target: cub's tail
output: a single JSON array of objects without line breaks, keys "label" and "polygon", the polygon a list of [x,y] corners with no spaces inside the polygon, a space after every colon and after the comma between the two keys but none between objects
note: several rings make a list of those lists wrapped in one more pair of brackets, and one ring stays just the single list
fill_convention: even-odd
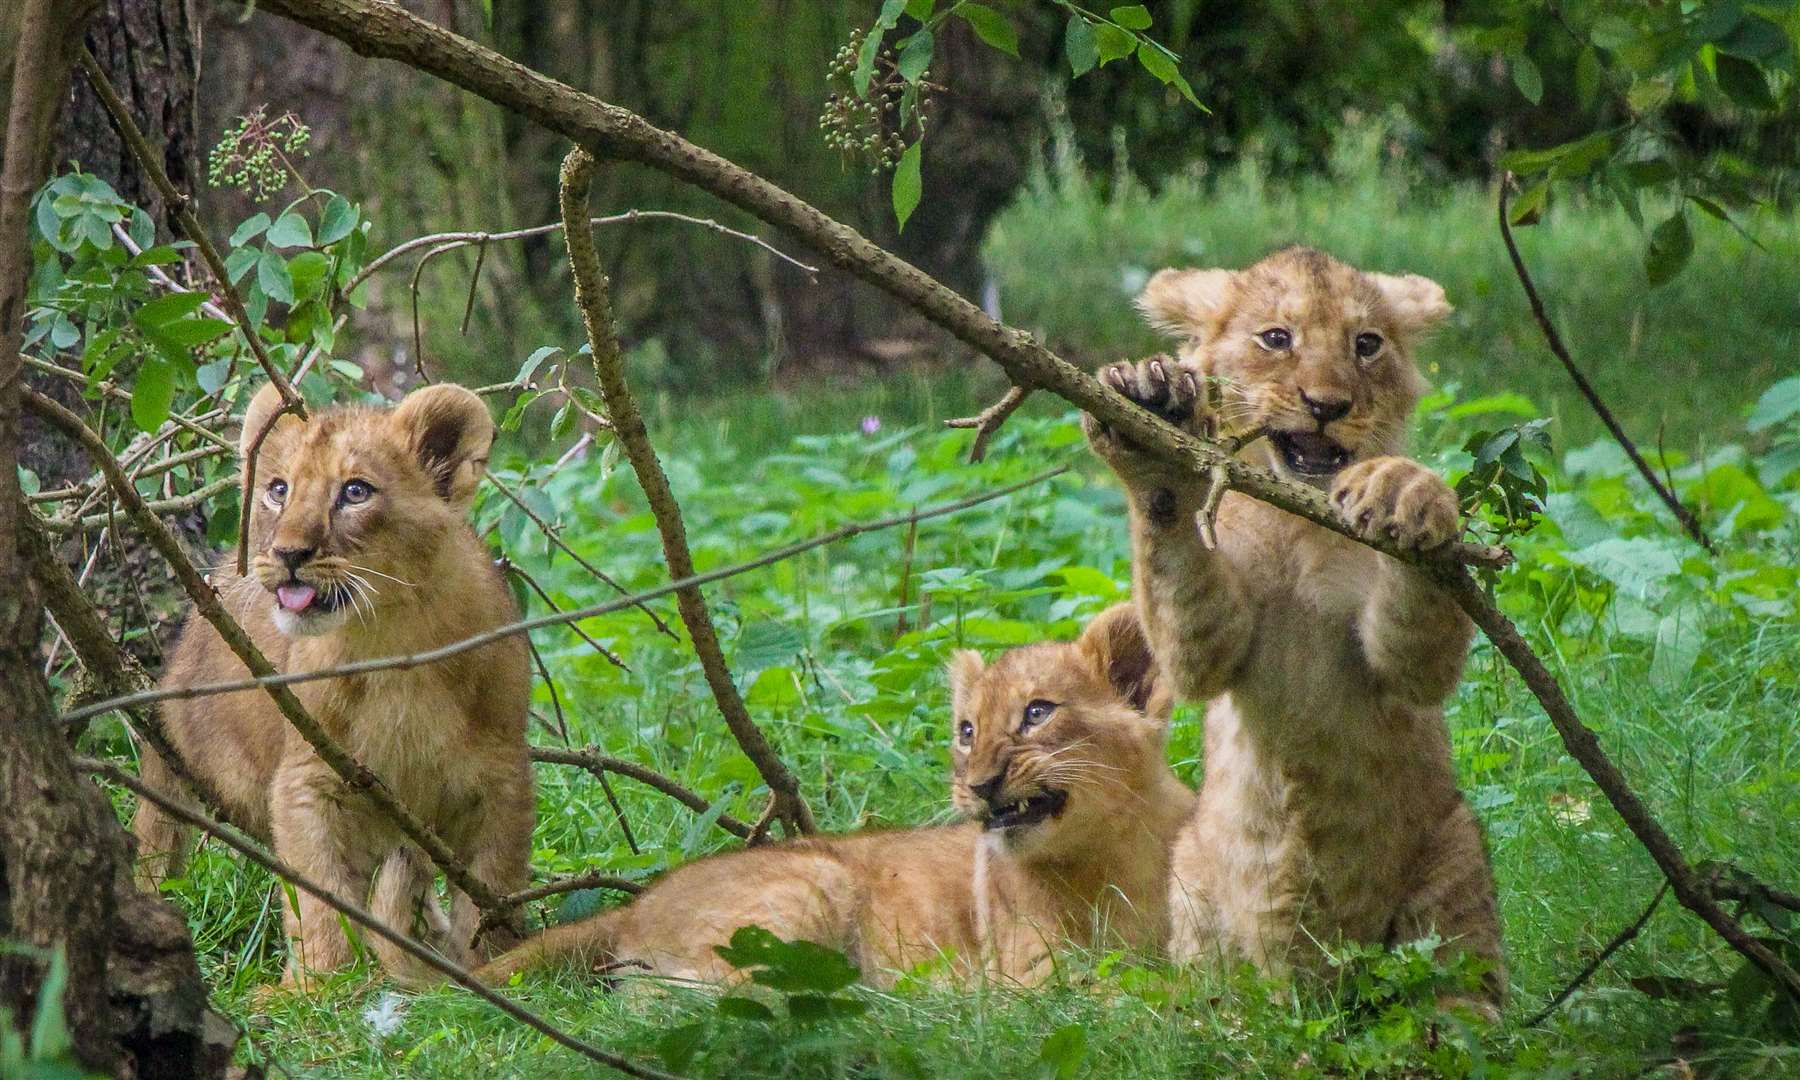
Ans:
[{"label": "cub's tail", "polygon": [[551,928],[497,957],[474,972],[475,977],[490,985],[504,985],[518,972],[553,967],[593,969],[602,966],[616,954],[625,908],[601,913],[576,922]]}]

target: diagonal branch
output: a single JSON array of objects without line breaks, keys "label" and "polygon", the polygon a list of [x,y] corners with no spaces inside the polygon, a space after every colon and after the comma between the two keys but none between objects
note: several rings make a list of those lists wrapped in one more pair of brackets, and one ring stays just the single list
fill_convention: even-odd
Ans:
[{"label": "diagonal branch", "polygon": [[[608,283],[599,262],[586,212],[595,159],[579,147],[565,158],[561,169],[560,201],[577,301],[591,346],[593,365],[607,413],[655,517],[671,578],[691,578],[695,569],[682,516],[625,376],[623,359],[613,323]],[[715,627],[701,590],[694,585],[676,591],[678,610],[722,718],[777,800],[777,813],[791,835],[816,831],[811,812],[799,792],[798,781],[748,712],[724,658]]]},{"label": "diagonal branch", "polygon": [[[531,761],[567,765],[584,769],[604,782],[605,775],[610,772],[637,780],[675,799],[697,813],[707,813],[711,805],[705,798],[666,776],[636,763],[601,753],[595,748],[580,750],[533,746],[530,751]],[[718,827],[741,839],[749,839],[752,827],[729,814],[721,813],[716,820]]]},{"label": "diagonal branch", "polygon": [[77,758],[77,767],[128,789],[185,824],[206,831],[253,862],[319,900],[501,1010],[559,1044],[605,1066],[645,1080],[676,1080],[672,1075],[599,1048],[577,1038],[475,979],[471,973],[392,927],[354,903],[317,884],[233,828],[164,797],[121,768],[102,760]]},{"label": "diagonal branch", "polygon": [[[166,525],[152,513],[102,441],[79,417],[48,397],[24,387],[22,396],[27,407],[78,441],[103,470],[130,517],[166,561],[201,616],[207,620],[250,672],[261,679],[278,675],[275,668],[221,603],[217,593],[190,563]],[[428,854],[449,881],[485,910],[496,906],[496,893],[470,873],[436,832],[408,809],[376,774],[338,745],[286,685],[274,682],[263,684],[285,718],[353,793],[364,796],[390,818],[413,843]],[[126,696],[142,699],[155,691]]]},{"label": "diagonal branch", "polygon": [[1615,954],[1638,935],[1660,905],[1670,887],[1669,880],[1665,878],[1649,902],[1632,923],[1621,929],[1580,972],[1559,990],[1554,997],[1520,1026],[1526,1028],[1536,1027],[1547,1019],[1582,986]]},{"label": "diagonal branch", "polygon": [[1499,187],[1498,216],[1501,235],[1516,275],[1524,290],[1533,316],[1549,347],[1579,391],[1642,476],[1673,514],[1689,537],[1710,552],[1714,551],[1713,545],[1695,515],[1653,471],[1597,391],[1577,366],[1550,318],[1515,242],[1508,211],[1512,177],[1510,173],[1502,177]]},{"label": "diagonal branch", "polygon": [[967,461],[977,463],[984,459],[988,443],[1006,421],[1024,402],[1030,392],[1029,388],[1013,384],[1000,399],[974,416],[950,419],[943,422],[946,427],[956,429],[975,429],[976,433],[970,447]]}]

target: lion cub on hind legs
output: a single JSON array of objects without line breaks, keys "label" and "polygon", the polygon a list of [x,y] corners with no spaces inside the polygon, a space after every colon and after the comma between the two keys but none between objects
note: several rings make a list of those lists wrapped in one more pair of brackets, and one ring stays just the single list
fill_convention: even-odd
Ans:
[{"label": "lion cub on hind legs", "polygon": [[600,970],[644,970],[663,977],[712,982],[730,981],[737,973],[716,952],[740,926],[758,925],[786,939],[803,939],[845,950],[875,985],[951,951],[954,976],[986,975],[1030,985],[1053,973],[1057,948],[1067,941],[1090,947],[1114,943],[1148,952],[1160,950],[1166,935],[1169,843],[1192,810],[1192,794],[1166,765],[1163,737],[1171,699],[1156,683],[1154,664],[1133,609],[1123,604],[1098,616],[1074,644],[1042,643],[1009,651],[986,666],[974,652],[959,652],[952,662],[953,802],[971,823],[805,839],[715,856],[676,868],[626,906],[544,932],[476,973],[496,984],[525,969],[557,964]]},{"label": "lion cub on hind legs", "polygon": [[[212,576],[224,602],[276,668],[291,673],[435,648],[517,619],[513,597],[465,518],[496,430],[483,401],[461,386],[439,385],[417,390],[392,409],[338,408],[278,420],[260,449],[251,523],[254,556],[247,579],[223,569]],[[385,781],[399,799],[439,833],[476,877],[503,894],[526,883],[535,804],[525,733],[530,679],[526,646],[516,635],[433,665],[300,683],[294,691],[333,739]],[[274,846],[277,855],[334,892],[360,902],[374,889],[374,914],[405,931],[420,913],[450,956],[465,958],[480,918],[474,903],[457,891],[448,925],[430,892],[434,870],[375,807],[349,792],[339,777],[286,722],[266,693],[255,690],[164,704],[163,723],[184,763],[218,792],[231,819]],[[347,964],[352,953],[335,911],[303,892],[287,916],[289,984]],[[191,613],[162,680],[167,687],[245,677],[247,671],[210,624]],[[140,846],[139,880],[151,886],[183,866],[192,837],[147,801],[132,824]],[[252,399],[243,421],[244,449],[281,403],[276,388],[267,385]],[[404,981],[420,981],[427,971],[379,938],[370,940],[385,969]],[[146,746],[141,765],[145,781],[172,795],[181,787],[166,765]]]},{"label": "lion cub on hind legs", "polygon": [[[1321,947],[1339,941],[1393,944],[1437,934],[1447,950],[1465,950],[1492,960],[1477,1006],[1496,1014],[1505,992],[1494,884],[1479,828],[1455,784],[1441,705],[1459,681],[1473,627],[1454,602],[1416,569],[1235,491],[1216,507],[1217,550],[1208,549],[1195,526],[1204,484],[1139,452],[1088,416],[1089,442],[1127,487],[1137,604],[1156,653],[1179,696],[1207,703],[1203,781],[1195,815],[1175,844],[1171,952],[1179,961],[1226,953],[1270,969],[1318,965]],[[1459,504],[1444,480],[1401,454],[1406,426],[1423,385],[1410,356],[1415,338],[1450,312],[1441,288],[1426,278],[1361,272],[1315,250],[1289,247],[1244,270],[1164,270],[1153,277],[1138,303],[1153,324],[1184,339],[1178,362],[1163,358],[1106,368],[1101,379],[1128,398],[1197,434],[1266,431],[1243,455],[1279,475],[1324,489],[1355,531],[1426,551],[1456,537]],[[1209,409],[1208,384],[1217,385],[1218,410]]]}]

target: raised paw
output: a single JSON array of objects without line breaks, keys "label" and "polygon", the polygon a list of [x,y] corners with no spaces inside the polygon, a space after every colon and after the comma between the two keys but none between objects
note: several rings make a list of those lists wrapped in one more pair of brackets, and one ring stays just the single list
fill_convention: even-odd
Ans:
[{"label": "raised paw", "polygon": [[[1164,354],[1137,362],[1121,362],[1106,366],[1097,373],[1101,382],[1133,403],[1190,432],[1211,436],[1210,415],[1202,397],[1203,385],[1199,377]],[[1092,449],[1129,483],[1163,478],[1168,468],[1142,455],[1134,444],[1090,415],[1083,414],[1083,427]]]},{"label": "raised paw", "polygon": [[1390,455],[1352,464],[1337,475],[1329,497],[1355,533],[1369,539],[1387,538],[1406,550],[1431,550],[1455,538],[1459,530],[1459,505],[1453,490],[1436,474],[1413,460]]}]

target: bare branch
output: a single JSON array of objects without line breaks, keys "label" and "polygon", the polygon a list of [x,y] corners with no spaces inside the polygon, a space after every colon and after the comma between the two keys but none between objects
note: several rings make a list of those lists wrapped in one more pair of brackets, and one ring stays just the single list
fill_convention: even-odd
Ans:
[{"label": "bare branch", "polygon": [[[586,871],[581,873],[557,878],[503,897],[502,904],[505,909],[512,909],[525,904],[552,896],[590,889],[603,888],[636,896],[644,890],[642,885],[628,879],[596,871]],[[494,920],[496,913],[490,913],[489,918]]]},{"label": "bare branch", "polygon": [[943,423],[949,428],[962,429],[975,428],[976,434],[969,450],[968,462],[977,463],[984,459],[988,442],[1010,416],[1023,403],[1031,390],[1015,384],[996,402],[975,416],[947,420]]},{"label": "bare branch", "polygon": [[[219,494],[236,486],[238,482],[235,477],[224,477],[181,496],[147,502],[146,507],[149,511],[160,516],[183,514],[194,509]],[[110,523],[113,515],[106,513],[96,513],[74,520],[59,517],[47,519],[43,523],[47,530],[54,533],[83,532],[103,527]]]},{"label": "bare branch", "polygon": [[[194,291],[173,279],[156,264],[144,267],[147,274],[171,293],[187,293]],[[142,254],[142,249],[119,222],[111,226],[112,235],[134,257]],[[225,311],[208,299],[201,304],[201,310],[211,317],[226,321],[232,321]]]},{"label": "bare branch", "polygon": [[[437,833],[402,804],[383,780],[338,745],[279,678],[275,668],[221,603],[216,592],[189,562],[172,533],[153,513],[109,453],[103,441],[79,417],[51,399],[27,388],[22,390],[24,404],[80,442],[106,475],[128,514],[166,561],[200,614],[218,631],[222,640],[258,679],[284,716],[352,792],[364,796],[390,818],[407,837],[428,855],[449,880],[484,910],[492,908],[498,898],[494,891],[469,872]],[[144,699],[158,691],[145,691],[124,697]],[[128,703],[133,706],[167,698],[153,697]]]},{"label": "bare branch", "polygon": [[[210,418],[222,418],[225,414],[220,410],[198,418],[189,418],[178,415],[171,415],[166,423],[175,425],[218,447],[225,453],[235,453],[237,448],[226,438],[203,426]],[[58,376],[87,387],[89,381],[84,373],[32,356],[24,356],[24,362],[33,369]],[[107,397],[127,403],[131,402],[131,392],[108,380],[102,380],[91,388]]]},{"label": "bare branch", "polygon": [[1584,968],[1573,978],[1543,1007],[1522,1025],[1527,1028],[1539,1026],[1583,985],[1617,952],[1638,935],[1659,906],[1670,887],[1670,881],[1665,877],[1650,901],[1633,922],[1618,932]]},{"label": "bare branch", "polygon": [[[563,610],[537,581],[534,577],[510,559],[503,557],[501,561],[504,570],[515,575],[529,587],[551,611],[559,613]],[[622,670],[630,672],[631,668],[624,661],[611,651],[597,642],[574,622],[569,622],[567,627],[595,652]]]},{"label": "bare branch", "polygon": [[1712,542],[1693,513],[1654,472],[1593,386],[1576,365],[1549,316],[1515,242],[1508,213],[1512,177],[1510,173],[1502,177],[1499,187],[1498,218],[1501,235],[1516,275],[1526,294],[1533,316],[1549,347],[1579,391],[1642,476],[1677,519],[1690,538],[1710,552],[1715,551]]},{"label": "bare branch", "polygon": [[949,503],[883,519],[850,523],[812,538],[775,549],[748,561],[700,573],[625,597],[556,614],[523,619],[423,653],[359,661],[311,671],[255,674],[248,678],[178,687],[167,687],[116,697],[71,710],[61,718],[66,723],[75,723],[108,711],[168,700],[190,699],[249,689],[285,686],[383,670],[404,670],[440,661],[539,628],[612,613],[641,602],[736,576],[857,535],[948,515],[1015,493],[1069,471],[1066,464],[1011,485]]},{"label": "bare branch", "polygon": [[[534,746],[529,751],[534,762],[568,765],[582,768],[602,779],[608,772],[632,778],[673,798],[697,813],[706,813],[712,806],[705,798],[664,775],[634,762],[604,754],[592,747],[581,750]],[[721,813],[715,821],[719,828],[741,839],[748,839],[752,834],[751,826],[728,814]]]},{"label": "bare branch", "polygon": [[[579,147],[565,157],[561,172],[560,201],[577,301],[590,342],[594,369],[606,410],[655,517],[671,578],[691,578],[695,570],[682,517],[625,377],[623,359],[613,323],[608,283],[598,259],[586,210],[595,159]],[[812,833],[817,829],[794,776],[748,711],[726,664],[705,599],[698,586],[677,591],[678,610],[722,718],[779,803],[778,813],[790,834]]]},{"label": "bare branch", "polygon": [[390,926],[356,904],[320,886],[230,826],[164,797],[115,764],[97,759],[76,758],[76,764],[81,770],[102,776],[150,802],[183,823],[206,832],[281,879],[310,894],[350,919],[506,1013],[561,1045],[603,1065],[646,1080],[676,1080],[669,1074],[591,1045],[566,1032],[477,980],[470,972]]}]

